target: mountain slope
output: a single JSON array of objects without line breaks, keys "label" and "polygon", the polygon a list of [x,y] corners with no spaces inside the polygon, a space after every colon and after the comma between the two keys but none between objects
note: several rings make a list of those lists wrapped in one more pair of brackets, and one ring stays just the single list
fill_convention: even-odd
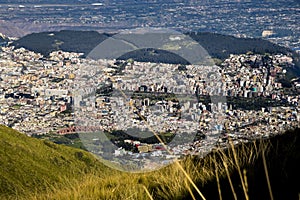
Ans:
[{"label": "mountain slope", "polygon": [[[0,199],[104,199],[148,199],[147,189],[154,199],[191,199],[190,190],[197,199],[202,199],[188,182],[178,165],[174,164],[160,170],[148,173],[123,173],[103,166],[94,158],[85,152],[36,139],[30,138],[11,129],[0,125]],[[274,199],[298,199],[299,187],[296,183],[299,179],[299,160],[300,140],[299,133],[300,129],[295,130],[264,140],[258,140],[254,142],[239,145],[232,149],[214,151],[202,159],[198,157],[188,157],[180,162],[183,167],[196,184],[207,199],[219,199],[218,187],[219,183],[223,199],[233,199],[233,193],[240,199],[245,199],[237,166],[242,170],[245,175],[250,199],[269,199],[269,191],[265,174],[268,173]],[[262,152],[265,153],[267,172],[264,168]],[[233,184],[233,190],[229,183],[229,179]],[[236,154],[237,161],[233,158]]]},{"label": "mountain slope", "polygon": [[62,145],[57,145],[48,141],[44,141],[32,138],[4,126],[0,124],[0,196],[11,195],[21,195],[25,192],[39,192],[61,184],[71,183],[73,179],[78,179],[83,175],[87,173],[101,169],[105,172],[105,168],[91,155],[86,152],[77,149],[73,149]]}]

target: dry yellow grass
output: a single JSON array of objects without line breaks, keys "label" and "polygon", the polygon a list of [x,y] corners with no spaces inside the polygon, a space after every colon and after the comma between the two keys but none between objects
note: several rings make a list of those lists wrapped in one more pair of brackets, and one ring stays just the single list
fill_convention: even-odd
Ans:
[{"label": "dry yellow grass", "polygon": [[[259,189],[265,193],[263,199],[275,198],[278,197],[278,188],[283,187],[282,182],[274,183],[274,175],[277,176],[288,166],[294,174],[288,180],[297,178],[297,168],[295,165],[297,158],[299,161],[299,145],[298,132],[280,136],[285,139],[257,141],[252,143],[244,144],[237,146],[231,146],[226,150],[216,149],[204,158],[188,156],[185,159],[156,171],[144,173],[127,173],[99,166],[90,159],[86,164],[91,163],[95,166],[92,171],[85,167],[81,168],[86,170],[81,173],[75,167],[70,169],[77,170],[67,178],[62,176],[67,167],[61,168],[62,172],[57,175],[62,178],[58,184],[45,184],[49,187],[36,187],[34,191],[28,186],[22,184],[22,190],[17,193],[4,195],[0,194],[0,199],[27,199],[31,200],[50,199],[60,200],[69,199],[79,200],[92,199],[201,199],[244,199],[248,198],[252,199]],[[298,199],[298,191],[295,187],[292,192],[288,189],[292,186],[285,183],[288,190],[279,192],[286,195],[292,195],[296,194]],[[40,183],[49,181],[44,174],[37,177],[41,177]],[[46,144],[52,148],[59,150],[61,146]],[[286,177],[288,171],[284,171],[282,178]],[[48,158],[39,158],[39,162],[43,162],[43,160]],[[88,158],[88,154],[83,152],[81,153]],[[62,148],[64,149],[74,153],[71,149]],[[49,169],[51,169],[51,162],[48,163]],[[74,163],[82,163],[74,159]],[[203,196],[199,195],[198,189]],[[41,141],[37,144],[43,145]],[[32,179],[28,179],[28,184]],[[194,182],[196,187],[192,185]]]},{"label": "dry yellow grass", "polygon": [[[52,188],[44,193],[36,193],[26,197],[26,199],[38,200],[43,199],[72,199],[76,200],[87,199],[181,199],[188,196],[192,199],[197,199],[202,198],[193,187],[185,174],[181,168],[181,166],[190,178],[196,183],[199,190],[208,182],[218,180],[218,187],[215,192],[219,192],[219,198],[222,199],[222,189],[220,185],[219,180],[227,177],[231,186],[234,199],[238,199],[236,193],[232,185],[231,174],[232,170],[239,170],[244,171],[244,175],[242,179],[245,188],[247,188],[246,177],[247,176],[243,167],[253,162],[257,159],[258,155],[267,150],[269,144],[265,143],[260,143],[259,147],[255,144],[248,147],[242,144],[237,152],[233,147],[228,149],[227,154],[222,150],[217,150],[203,159],[192,157],[188,157],[180,162],[180,165],[174,164],[153,172],[143,173],[128,173],[117,171],[106,176],[98,172],[87,175],[80,180],[75,180],[69,183],[65,187],[59,188]],[[245,189],[245,195],[248,195]],[[234,161],[238,158],[238,162]]]}]

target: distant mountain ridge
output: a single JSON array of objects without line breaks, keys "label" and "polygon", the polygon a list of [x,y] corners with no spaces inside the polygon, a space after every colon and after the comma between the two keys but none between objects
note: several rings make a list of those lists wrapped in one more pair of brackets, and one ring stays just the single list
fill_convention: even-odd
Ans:
[{"label": "distant mountain ridge", "polygon": [[[286,54],[292,56],[296,67],[290,72],[296,75],[294,76],[300,76],[300,55],[290,49],[259,38],[237,38],[233,36],[230,36],[213,33],[204,32],[194,33],[185,33],[199,43],[208,52],[211,57],[223,60],[229,57],[230,54],[241,54],[251,52],[258,54]],[[34,33],[27,35],[15,41],[11,44],[17,48],[23,47],[30,50],[40,53],[46,56],[52,51],[61,50],[82,53],[86,56],[99,44],[109,37],[113,35],[113,34],[100,33],[95,31],[82,31],[62,30],[64,31]],[[153,62],[174,63],[174,60],[178,60],[179,64],[187,64],[181,60],[183,59],[175,59],[173,54],[166,52],[160,51],[155,57],[151,56],[153,49],[145,50],[130,52],[120,57],[122,59],[132,58],[138,61]]]}]

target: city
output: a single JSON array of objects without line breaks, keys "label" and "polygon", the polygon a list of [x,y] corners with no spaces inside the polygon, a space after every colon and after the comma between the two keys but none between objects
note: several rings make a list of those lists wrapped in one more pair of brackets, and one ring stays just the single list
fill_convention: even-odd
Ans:
[{"label": "city", "polygon": [[300,7],[300,0],[221,0],[217,1],[207,0],[55,0],[0,0],[0,199],[18,199],[22,200],[51,199],[200,199],[204,200],[227,199],[299,199],[300,189],[298,184],[300,177],[299,165],[300,161]]},{"label": "city", "polygon": [[[293,66],[293,59],[286,55],[257,55],[252,53],[237,55],[232,55],[218,66],[201,66],[155,63],[146,63],[133,61],[95,60],[80,58],[81,53],[52,52],[48,58],[25,49],[14,49],[14,47],[2,47],[0,66],[1,75],[0,80],[0,120],[6,125],[29,135],[36,134],[68,134],[76,132],[76,127],[81,136],[90,131],[94,134],[90,137],[80,137],[88,150],[96,154],[101,154],[106,151],[117,159],[123,156],[135,157],[138,153],[142,159],[148,156],[170,159],[184,155],[191,154],[204,155],[217,147],[226,147],[229,136],[235,144],[259,138],[266,138],[299,126],[299,81],[292,82],[292,93],[278,81],[284,77],[288,68]],[[102,132],[123,131],[130,135],[121,142],[129,143],[133,147],[126,150],[118,146],[118,139],[114,140],[114,150],[99,145],[99,138],[94,135],[97,131]],[[154,143],[141,142],[137,138],[156,136],[160,137],[167,133],[175,138],[173,142],[165,144],[158,140]],[[250,99],[255,108],[241,107],[234,105],[243,99]],[[216,84],[207,78],[214,70],[220,73],[220,83]],[[196,134],[201,134],[204,138],[195,140]],[[237,97],[236,101],[228,100]],[[266,103],[271,100],[277,103]],[[89,129],[84,127],[95,127]]]}]

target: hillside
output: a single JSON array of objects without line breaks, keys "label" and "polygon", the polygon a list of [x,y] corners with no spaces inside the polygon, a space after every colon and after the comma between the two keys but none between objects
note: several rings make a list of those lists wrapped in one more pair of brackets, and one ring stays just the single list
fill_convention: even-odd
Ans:
[{"label": "hillside", "polygon": [[[162,169],[149,173],[139,173],[135,174],[115,171],[104,166],[89,154],[80,150],[54,144],[50,142],[28,137],[4,126],[0,126],[0,199],[86,199],[150,199],[150,196],[155,199],[200,199],[200,195],[188,180],[187,176],[191,177],[201,194],[207,199],[219,199],[220,193],[223,199],[245,199],[245,192],[250,199],[270,199],[268,180],[270,181],[270,189],[274,199],[283,199],[296,200],[300,191],[299,184],[295,184],[300,178],[299,168],[300,158],[300,144],[299,129],[267,139],[244,144],[225,150],[217,150],[202,159],[197,157],[188,157],[179,163],[183,168],[178,165],[174,164]],[[187,172],[185,176],[182,168]],[[238,173],[241,172],[242,179]],[[245,187],[243,191],[243,182]]]},{"label": "hillside", "polygon": [[[288,70],[289,72],[289,77],[293,77],[300,76],[300,55],[287,48],[277,45],[266,40],[255,38],[241,38],[213,33],[208,33],[204,32],[196,33],[185,33],[188,35],[202,46],[208,52],[211,57],[223,60],[229,57],[230,54],[241,54],[251,52],[258,54],[275,54],[279,53],[292,55],[296,67]],[[112,35],[111,34],[99,33],[95,31],[78,31],[65,30],[57,32],[48,32],[34,33],[27,35],[10,44],[18,48],[22,47],[42,54],[46,56],[52,51],[59,50],[82,53],[86,56],[100,43]],[[160,50],[146,49],[135,51],[126,54],[120,57],[122,59],[127,59],[132,58],[137,61],[171,63],[187,64],[186,60],[172,53]]]},{"label": "hillside", "polygon": [[[81,52],[87,54],[97,45],[111,35],[94,31],[82,31],[62,30],[64,31],[34,33],[27,35],[14,42],[12,45],[18,47],[16,48],[22,47],[47,55],[51,52],[58,49],[66,51]],[[212,57],[223,59],[227,58],[231,54],[242,54],[251,51],[258,54],[273,53],[278,53],[289,54],[293,52],[290,49],[277,45],[266,40],[253,38],[238,38],[231,36],[205,32],[193,33],[185,33],[196,41],[207,50]]]},{"label": "hillside", "polygon": [[64,30],[57,32],[48,32],[34,33],[27,35],[12,43],[12,45],[18,48],[23,47],[38,53],[40,53],[46,56],[53,51],[60,50],[73,52],[84,53],[86,55],[98,44],[105,40],[109,35],[107,34],[101,34],[95,31],[78,31]]},{"label": "hillside", "polygon": [[67,181],[71,184],[72,180],[77,180],[83,177],[84,175],[93,171],[101,170],[105,171],[104,166],[92,156],[86,152],[80,150],[67,147],[62,145],[58,145],[51,142],[31,138],[12,129],[0,125],[0,199],[2,199],[6,196],[23,195],[29,193],[36,193],[51,190],[52,187],[66,186]]}]

